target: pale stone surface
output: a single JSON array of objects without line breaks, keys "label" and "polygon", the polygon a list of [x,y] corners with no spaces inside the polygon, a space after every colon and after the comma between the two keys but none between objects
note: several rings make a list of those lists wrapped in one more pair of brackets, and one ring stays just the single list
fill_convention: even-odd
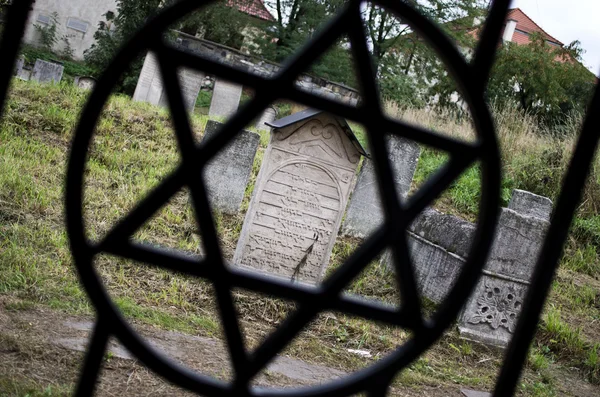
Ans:
[{"label": "pale stone surface", "polygon": [[553,208],[553,203],[549,198],[537,195],[526,191],[515,189],[513,192],[508,208],[509,208],[523,215],[536,217],[545,220],[549,221],[550,219]]},{"label": "pale stone surface", "polygon": [[[147,102],[159,106],[168,106],[168,100],[166,92],[163,85],[162,78],[158,61],[156,57],[153,53],[149,52],[146,56],[134,94],[133,99],[137,101]],[[186,68],[180,68],[177,73],[185,106],[188,112],[193,111],[197,99],[204,80],[204,73]]]},{"label": "pale stone surface", "polygon": [[19,57],[16,62],[15,66],[14,75],[18,76],[21,73],[25,63],[25,59],[23,57]]},{"label": "pale stone surface", "polygon": [[221,117],[227,119],[237,112],[241,98],[243,86],[217,78],[214,86],[213,93],[209,110],[209,116],[214,117]]},{"label": "pale stone surface", "polygon": [[62,80],[63,72],[64,68],[62,64],[51,62],[44,61],[39,59],[37,59],[32,72],[31,76],[31,80],[36,81],[42,83],[58,83]]},{"label": "pale stone surface", "polygon": [[466,397],[492,397],[492,393],[477,391],[465,389],[461,389],[461,393]]},{"label": "pale stone surface", "polygon": [[510,209],[503,208],[499,218],[499,222],[490,255],[484,269],[484,273],[466,304],[459,322],[459,331],[463,337],[485,343],[502,347],[506,347],[510,341],[515,329],[518,318],[527,290],[549,222],[535,217],[524,216]]},{"label": "pale stone surface", "polygon": [[[261,136],[255,133],[243,130],[218,154],[210,161],[205,170],[204,176],[213,209],[217,209],[225,213],[234,214],[238,212],[242,203],[246,188]],[[205,132],[203,139],[207,139],[214,135],[221,128],[222,124],[215,121],[209,120],[206,125]]]},{"label": "pale stone surface", "polygon": [[74,80],[74,85],[80,88],[87,90],[91,90],[95,87],[96,81],[94,78],[86,76],[76,76]]},{"label": "pale stone surface", "polygon": [[270,123],[274,121],[275,120],[277,116],[277,112],[275,108],[270,106],[266,108],[258,119],[255,124],[256,129],[260,130],[269,131],[272,129],[265,123]]},{"label": "pale stone surface", "polygon": [[316,283],[323,277],[329,259],[360,158],[360,153],[345,133],[339,119],[325,113],[321,113],[278,129],[272,133],[271,142],[266,152],[233,261],[236,265],[305,283]]},{"label": "pale stone surface", "polygon": [[[350,201],[342,229],[342,234],[363,238],[367,236],[383,223],[383,213],[375,170],[372,163],[369,159],[365,159]],[[420,154],[420,148],[418,144],[401,138],[388,138],[388,147],[397,193],[403,200],[409,191]]]}]

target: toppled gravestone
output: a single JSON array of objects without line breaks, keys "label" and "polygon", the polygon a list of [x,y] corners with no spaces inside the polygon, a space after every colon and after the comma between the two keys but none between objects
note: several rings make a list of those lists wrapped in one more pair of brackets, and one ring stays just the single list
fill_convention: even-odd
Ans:
[{"label": "toppled gravestone", "polygon": [[510,341],[514,332],[528,287],[531,279],[549,222],[539,218],[520,214],[508,208],[502,208],[490,255],[484,268],[482,276],[466,304],[459,320],[459,331],[462,337],[484,343],[501,347],[506,347]]},{"label": "toppled gravestone", "polygon": [[243,86],[238,84],[217,78],[214,85],[213,93],[209,110],[209,117],[221,117],[225,119],[229,118],[237,112],[241,98]]},{"label": "toppled gravestone", "polygon": [[[211,204],[213,208],[228,214],[236,214],[239,210],[243,200],[246,188],[260,140],[260,136],[252,132],[243,130],[208,163],[204,172],[204,176]],[[223,124],[212,120],[208,120],[206,126],[203,140],[208,139],[217,133]]]},{"label": "toppled gravestone", "polygon": [[234,256],[235,265],[276,276],[292,281],[313,284],[319,282],[323,276],[333,247],[361,156],[366,154],[344,119],[317,110],[307,109],[271,123],[271,141],[264,156],[260,171]]},{"label": "toppled gravestone", "polygon": [[513,210],[523,215],[535,217],[545,220],[550,221],[551,214],[553,209],[553,203],[549,198],[537,195],[526,191],[515,189],[513,191],[511,199],[509,203],[508,208]]},{"label": "toppled gravestone", "polygon": [[31,80],[41,83],[59,83],[62,79],[64,68],[62,64],[58,62],[53,62],[45,61],[37,59],[34,66],[33,70],[31,74]]},{"label": "toppled gravestone", "polygon": [[[342,229],[342,234],[362,238],[366,237],[383,223],[383,211],[380,198],[377,179],[372,161],[365,159],[350,201]],[[393,173],[397,194],[402,200],[408,195],[420,154],[420,148],[417,143],[396,137],[390,137],[387,141],[388,151]]]}]

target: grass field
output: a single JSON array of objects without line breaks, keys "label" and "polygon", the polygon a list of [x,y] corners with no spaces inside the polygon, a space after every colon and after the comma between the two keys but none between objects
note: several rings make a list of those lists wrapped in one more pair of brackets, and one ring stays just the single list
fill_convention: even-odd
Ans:
[{"label": "grass field", "polygon": [[[0,296],[8,298],[7,310],[24,311],[39,307],[74,316],[90,316],[94,311],[78,281],[70,254],[64,225],[63,204],[65,164],[72,132],[87,94],[68,85],[44,86],[15,80],[0,133]],[[576,368],[577,378],[596,386],[600,384],[600,263],[597,251],[600,244],[600,192],[596,165],[568,242],[566,254],[531,352],[529,364],[520,389],[522,395],[555,396],[563,369]],[[85,219],[89,239],[98,240],[180,161],[168,112],[115,95],[105,107],[89,155],[86,172]],[[196,335],[223,338],[211,284],[102,254],[94,264],[122,313],[134,323]],[[514,187],[555,198],[572,148],[577,122],[574,118],[572,132],[562,139],[540,130],[530,118],[510,109],[495,113],[505,168],[501,197],[506,204]],[[284,353],[303,360],[349,371],[367,366],[374,360],[353,354],[348,349],[366,350],[378,359],[409,338],[408,332],[335,313],[323,313]],[[501,353],[460,340],[456,331],[451,329],[433,349],[397,378],[395,385],[417,389],[424,385],[459,385],[477,388],[491,388],[502,358]],[[200,241],[184,189],[133,237],[137,240],[199,254]],[[237,289],[234,295],[249,349],[255,346],[283,320],[295,304]],[[479,173],[477,165],[465,173],[436,203],[438,209],[475,220],[480,192]],[[351,292],[392,304],[398,303],[394,277],[374,261],[351,286]],[[473,134],[467,120],[458,121],[448,115],[390,109],[396,116],[468,140]],[[236,217],[215,214],[224,254],[232,257],[243,220],[243,213]],[[48,386],[42,382],[30,384],[0,375],[0,395],[9,394],[10,390],[25,390],[21,395],[62,395],[62,390],[45,392]],[[412,189],[417,189],[446,159],[445,155],[424,147]],[[359,240],[339,238],[331,257],[331,269],[338,266],[361,244]],[[263,133],[243,206],[245,212],[269,137]],[[201,138],[207,118],[196,114],[192,120],[197,139]],[[0,338],[0,349],[9,342]],[[424,309],[436,310],[430,303]]]}]

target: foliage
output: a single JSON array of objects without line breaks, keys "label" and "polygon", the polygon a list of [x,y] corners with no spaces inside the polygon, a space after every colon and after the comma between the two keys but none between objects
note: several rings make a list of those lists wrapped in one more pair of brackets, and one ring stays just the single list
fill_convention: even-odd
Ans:
[{"label": "foliage", "polygon": [[51,14],[49,23],[48,25],[34,24],[34,28],[35,28],[39,35],[39,41],[42,47],[43,48],[51,51],[58,42],[57,29],[58,18],[58,14],[55,12]]},{"label": "foliage", "polygon": [[500,103],[513,102],[517,103],[523,111],[532,113],[547,124],[559,123],[572,110],[584,111],[591,96],[595,81],[594,76],[580,63],[582,51],[578,42],[574,42],[564,48],[553,46],[547,43],[542,34],[535,34],[531,36],[532,42],[528,45],[519,45],[512,43],[508,43],[501,48],[498,54],[488,89],[488,96]]},{"label": "foliage", "polygon": [[[111,11],[104,14],[105,20],[99,23],[98,29],[94,35],[95,43],[85,53],[85,60],[98,71],[104,70],[110,63],[121,46],[127,42],[133,35],[148,19],[157,14],[162,1],[158,0],[118,0],[116,13]],[[127,72],[122,75],[116,91],[132,94],[135,88],[143,63],[143,58],[141,54],[132,64]]]},{"label": "foliage", "polygon": [[[65,76],[73,77],[78,76],[90,76],[97,77],[97,70],[84,63],[67,59],[61,59],[64,67],[64,72]],[[22,47],[21,53],[27,63],[34,63],[36,59],[39,59],[47,61],[54,60],[61,57],[50,51],[27,45]]]}]

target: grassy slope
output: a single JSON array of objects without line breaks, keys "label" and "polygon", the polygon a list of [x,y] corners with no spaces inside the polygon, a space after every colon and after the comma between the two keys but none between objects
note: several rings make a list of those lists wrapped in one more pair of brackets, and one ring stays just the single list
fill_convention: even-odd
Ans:
[{"label": "grassy slope", "polygon": [[[71,260],[63,224],[62,204],[64,169],[70,137],[86,94],[66,85],[53,87],[15,81],[5,120],[0,130],[0,293],[16,300],[13,310],[38,305],[73,314],[91,314],[92,309],[79,285]],[[98,239],[179,162],[177,151],[167,112],[120,97],[113,97],[105,109],[89,157],[86,179],[85,212],[89,238]],[[582,376],[594,383],[599,381],[598,343],[600,335],[587,324],[600,320],[599,262],[595,249],[595,219],[594,188],[589,188],[582,219],[589,224],[585,233],[573,234],[560,275],[555,284],[549,307],[531,355],[531,363],[522,387],[527,395],[553,395],[555,381],[548,369],[562,366],[580,368]],[[109,290],[123,313],[134,321],[193,334],[220,337],[221,331],[211,286],[206,283],[103,255],[95,263]],[[306,360],[349,370],[366,365],[371,361],[346,352],[348,348],[370,350],[376,357],[385,354],[408,337],[404,331],[333,313],[321,315],[286,352]],[[459,384],[481,388],[490,387],[501,358],[500,354],[459,340],[454,330],[399,378],[398,382],[407,385]],[[500,130],[507,166],[503,197],[506,201],[511,188],[519,187],[543,193],[535,187],[548,188],[548,164],[542,154],[557,147],[556,142],[536,138],[503,123]],[[181,192],[135,235],[136,239],[192,252],[199,252],[199,238],[194,227],[185,192]],[[284,318],[294,305],[243,291],[235,291],[235,297],[249,345],[254,346]],[[475,218],[479,191],[478,173],[475,167],[465,174],[436,204],[440,208],[470,218]],[[374,262],[351,287],[352,292],[391,303],[396,302],[393,277]],[[225,254],[231,255],[244,217],[216,216]],[[415,187],[444,162],[444,155],[425,149],[415,179]],[[418,119],[417,114],[404,114],[407,119],[458,135],[467,134],[465,125],[438,118]],[[332,269],[353,252],[359,241],[340,238],[332,254]],[[268,136],[263,134],[244,205],[246,209]],[[195,115],[192,123],[199,139],[207,118]],[[558,176],[565,165],[563,160],[555,162]]]}]

